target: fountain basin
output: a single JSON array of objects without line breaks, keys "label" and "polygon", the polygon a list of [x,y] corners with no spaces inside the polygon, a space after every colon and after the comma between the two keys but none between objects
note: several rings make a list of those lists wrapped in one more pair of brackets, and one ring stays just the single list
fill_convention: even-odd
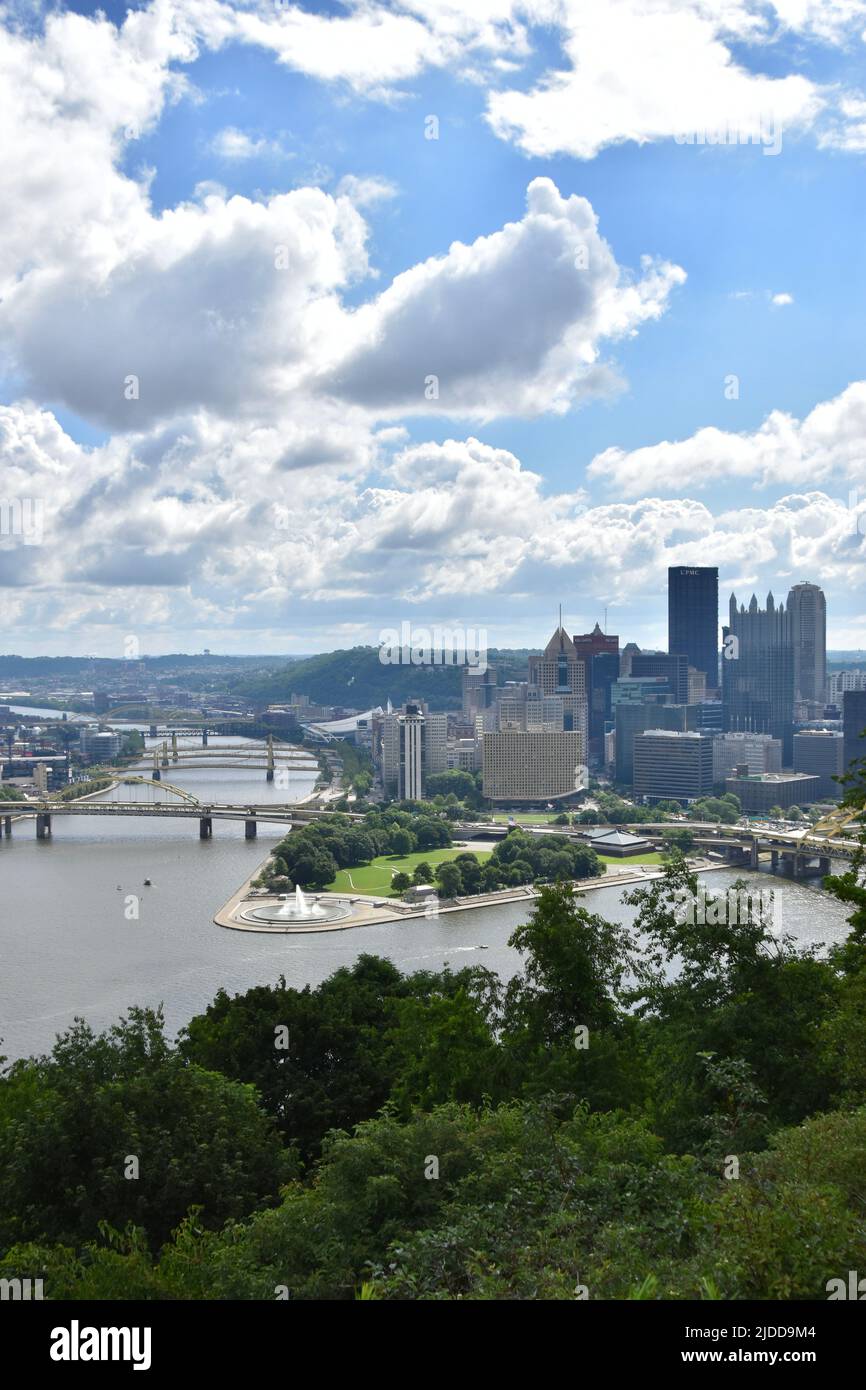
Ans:
[{"label": "fountain basin", "polygon": [[316,895],[304,894],[298,887],[293,896],[286,895],[281,904],[273,903],[244,909],[238,914],[241,920],[287,929],[303,930],[305,926],[314,927],[338,921],[351,916],[353,911],[351,903],[342,899],[329,897],[323,901]]}]

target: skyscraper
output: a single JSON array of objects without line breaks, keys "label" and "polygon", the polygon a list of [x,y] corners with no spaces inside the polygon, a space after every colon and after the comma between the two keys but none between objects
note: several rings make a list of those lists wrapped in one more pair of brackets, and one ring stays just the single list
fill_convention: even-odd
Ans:
[{"label": "skyscraper", "polygon": [[604,759],[604,724],[611,714],[610,689],[619,674],[619,635],[603,633],[597,621],[591,633],[575,634],[573,640],[577,657],[584,662],[588,709],[588,735],[590,763],[600,763]]},{"label": "skyscraper", "polygon": [[408,701],[400,713],[389,712],[383,718],[381,754],[382,762],[382,781],[387,794],[402,799],[421,799],[424,795],[425,779],[429,775],[447,770],[447,714],[430,713],[423,701]]},{"label": "skyscraper", "polygon": [[793,677],[794,659],[790,617],[783,604],[776,607],[773,595],[768,593],[765,611],[759,608],[757,598],[752,595],[748,610],[731,595],[729,606],[729,625],[723,629],[725,650],[722,662],[722,676],[726,731],[765,733],[782,740],[783,761],[787,768],[791,766],[792,755],[794,690]]},{"label": "skyscraper", "polygon": [[824,593],[817,585],[805,582],[792,586],[788,595],[787,606],[791,621],[791,632],[794,651],[794,694],[795,702],[807,705],[823,706],[826,687],[826,603]]},{"label": "skyscraper", "polygon": [[844,744],[843,758],[845,774],[849,773],[851,762],[866,757],[866,737],[861,736],[866,733],[866,690],[851,690],[843,692],[843,722]]},{"label": "skyscraper", "polygon": [[634,655],[631,664],[631,677],[662,676],[668,680],[675,702],[683,704],[688,703],[689,689],[689,662],[686,654],[675,654],[643,651]]},{"label": "skyscraper", "polygon": [[563,700],[564,730],[578,732],[581,736],[581,762],[586,763],[587,750],[588,717],[585,663],[579,659],[573,642],[560,623],[542,654],[529,656],[529,684],[543,696],[558,696]]},{"label": "skyscraper", "polygon": [[673,566],[668,568],[668,651],[672,654],[686,655],[689,665],[706,674],[708,688],[718,688],[719,617],[718,608],[718,569],[714,567]]}]

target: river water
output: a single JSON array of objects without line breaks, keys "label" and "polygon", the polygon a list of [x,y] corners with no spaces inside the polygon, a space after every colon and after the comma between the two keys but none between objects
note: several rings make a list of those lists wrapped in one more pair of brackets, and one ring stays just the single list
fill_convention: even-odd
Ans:
[{"label": "river water", "polygon": [[[36,841],[33,821],[19,822],[0,846],[0,1049],[9,1059],[47,1050],[77,1014],[98,1030],[115,1021],[129,1005],[162,1006],[172,1035],[210,1002],[221,985],[233,994],[284,975],[292,986],[314,985],[364,952],[388,957],[403,971],[482,964],[508,978],[520,969],[520,956],[506,943],[515,926],[529,915],[526,904],[512,904],[322,934],[291,937],[234,932],[214,926],[213,915],[263,859],[283,830],[261,825],[257,841],[245,841],[243,822],[214,822],[212,840],[199,840],[197,822],[137,818],[55,817],[51,840]],[[263,770],[168,770],[165,779],[205,801],[242,803],[298,801],[312,790],[316,772],[291,772],[289,792],[266,783]],[[828,943],[844,939],[846,910],[813,882],[797,883],[764,875],[741,875],[754,889],[773,887],[781,897],[784,929],[803,942]],[[628,921],[632,910],[621,905],[621,888],[603,888],[582,896],[586,907],[613,920]],[[739,875],[724,869],[706,875],[707,888],[719,893]],[[127,920],[127,900],[139,898],[139,919]],[[129,801],[134,788],[126,787],[115,795]],[[150,800],[151,793],[142,787],[133,794]]]}]

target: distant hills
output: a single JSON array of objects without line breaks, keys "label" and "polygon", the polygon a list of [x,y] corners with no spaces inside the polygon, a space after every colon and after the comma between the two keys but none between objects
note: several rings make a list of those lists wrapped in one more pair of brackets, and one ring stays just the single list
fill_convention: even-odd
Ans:
[{"label": "distant hills", "polygon": [[[313,704],[334,705],[363,710],[385,704],[390,697],[395,708],[413,697],[426,701],[432,709],[447,710],[461,707],[461,667],[437,665],[391,665],[380,662],[378,647],[360,646],[299,660],[268,674],[240,678],[232,682],[232,694],[258,701],[286,702],[292,693],[307,695]],[[499,682],[525,679],[529,652],[521,649],[488,653],[488,663],[498,667]]]}]

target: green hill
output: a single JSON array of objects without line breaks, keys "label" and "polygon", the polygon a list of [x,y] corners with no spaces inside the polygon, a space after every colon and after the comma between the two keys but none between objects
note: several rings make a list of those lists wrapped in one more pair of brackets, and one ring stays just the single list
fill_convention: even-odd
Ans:
[{"label": "green hill", "polygon": [[[459,709],[461,702],[461,667],[439,665],[388,665],[379,661],[379,648],[361,646],[295,661],[269,673],[238,680],[232,684],[232,693],[251,699],[272,702],[286,701],[292,693],[307,695],[313,703],[361,709],[385,705],[389,697],[396,708],[410,698],[419,698],[438,710]],[[525,679],[528,652],[490,652],[488,660],[498,667],[500,684],[507,680]]]}]

